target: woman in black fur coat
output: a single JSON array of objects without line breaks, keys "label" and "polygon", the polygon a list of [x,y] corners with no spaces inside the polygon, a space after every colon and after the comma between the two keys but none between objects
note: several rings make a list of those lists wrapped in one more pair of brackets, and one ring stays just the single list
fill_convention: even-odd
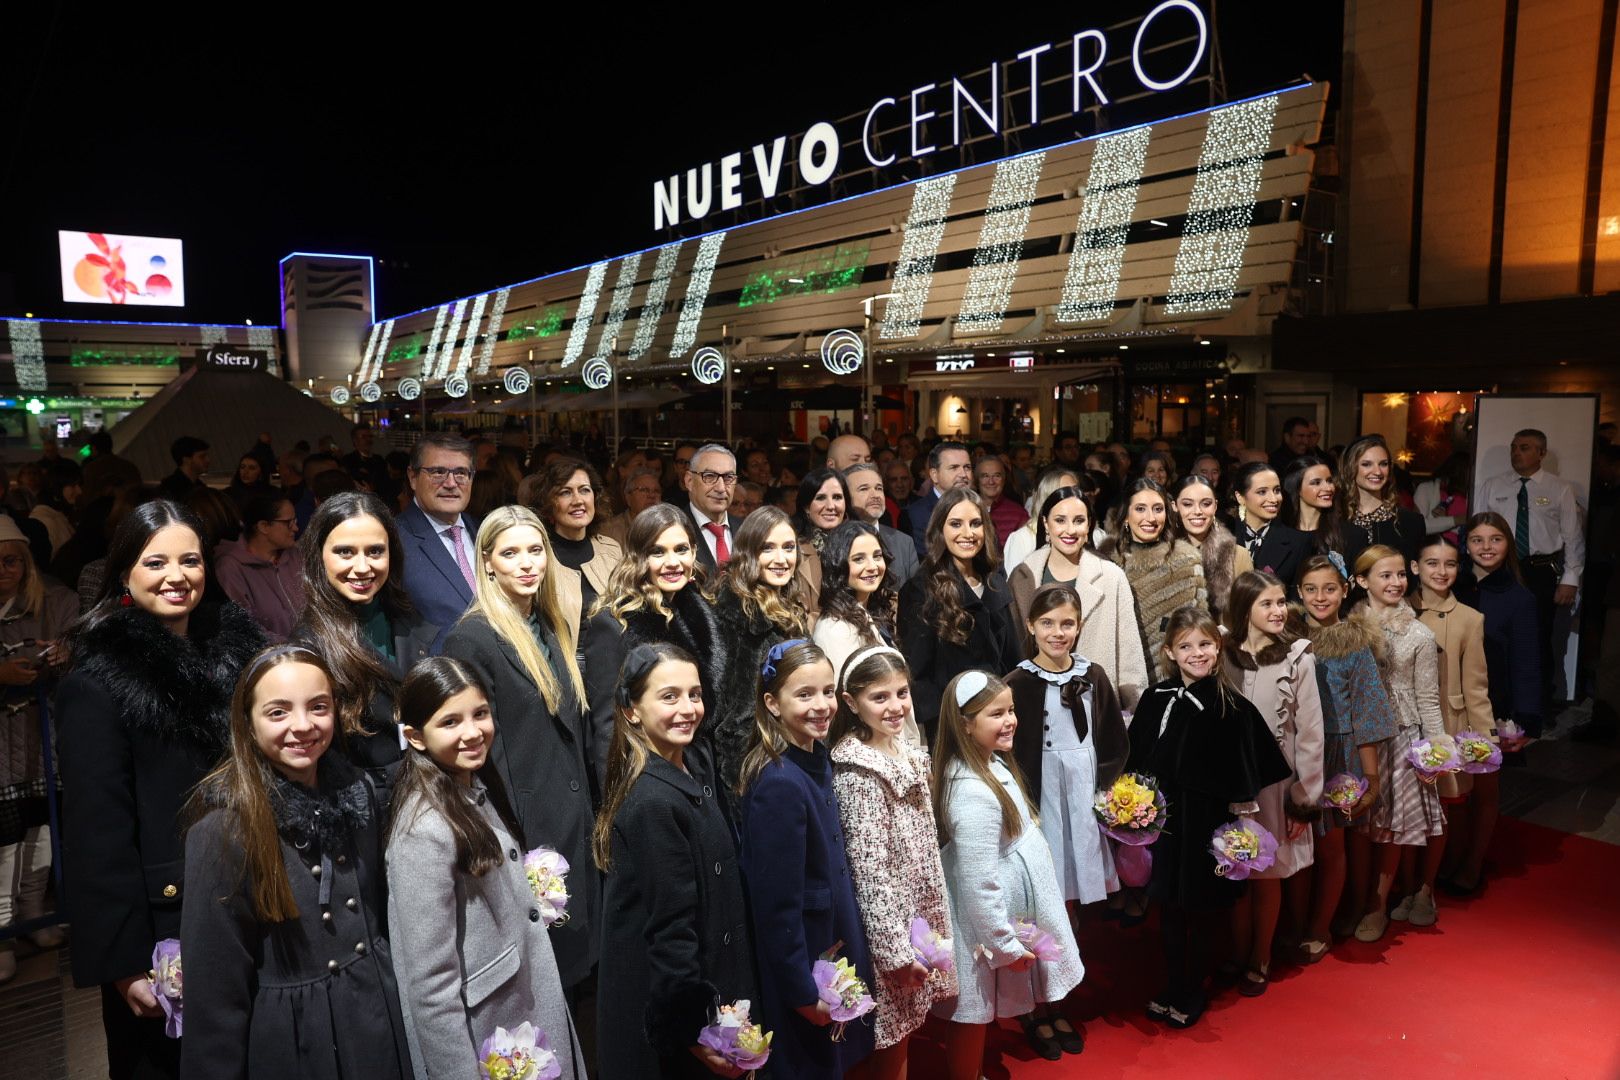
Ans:
[{"label": "woman in black fur coat", "polygon": [[184,875],[180,820],[184,799],[226,752],[230,695],[245,664],[266,643],[259,626],[233,604],[201,604],[207,574],[202,528],[191,514],[168,499],[141,505],[124,520],[112,540],[100,598],[82,620],[71,644],[74,668],[57,693],[57,720],[63,788],[63,862],[68,912],[74,931],[73,974],[78,986],[100,985],[112,1078],[177,1076],[180,1044],[165,1037],[162,1015],[146,976],[157,941],[179,937]]}]

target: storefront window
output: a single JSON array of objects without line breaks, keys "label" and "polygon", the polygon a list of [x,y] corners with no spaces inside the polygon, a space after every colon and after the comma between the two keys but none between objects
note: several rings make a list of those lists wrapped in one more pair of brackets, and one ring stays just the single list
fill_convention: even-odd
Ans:
[{"label": "storefront window", "polygon": [[1430,474],[1453,453],[1466,450],[1477,391],[1391,391],[1387,392],[1363,392],[1361,400],[1361,434],[1382,434],[1400,465],[1417,474]]}]

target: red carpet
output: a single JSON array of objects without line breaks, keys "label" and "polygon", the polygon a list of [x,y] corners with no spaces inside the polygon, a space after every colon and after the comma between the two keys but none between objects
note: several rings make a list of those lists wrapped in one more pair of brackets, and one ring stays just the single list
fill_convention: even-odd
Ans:
[{"label": "red carpet", "polygon": [[[1349,940],[1312,968],[1276,967],[1267,994],[1248,1000],[1227,989],[1218,994],[1197,1027],[1180,1032],[1148,1021],[1141,1010],[1161,980],[1158,940],[1154,922],[1126,930],[1106,921],[1085,924],[1079,941],[1088,976],[1069,1001],[1069,1015],[1087,1036],[1085,1054],[1053,1063],[1035,1057],[1010,1021],[993,1033],[985,1073],[989,1080],[1154,1075],[1196,1078],[1391,1078],[1405,1075],[1615,1080],[1620,1068],[1620,848],[1503,818],[1493,847],[1496,875],[1481,896],[1464,902],[1442,897],[1439,923],[1425,930],[1394,923],[1383,941],[1369,945]],[[911,1076],[923,1080],[944,1074],[936,1030],[932,1025],[913,1044]]]}]

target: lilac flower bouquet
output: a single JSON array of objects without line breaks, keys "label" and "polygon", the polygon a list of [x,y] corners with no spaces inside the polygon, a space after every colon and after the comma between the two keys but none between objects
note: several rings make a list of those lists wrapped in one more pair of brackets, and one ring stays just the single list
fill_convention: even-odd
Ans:
[{"label": "lilac flower bouquet", "polygon": [[935,971],[950,972],[954,965],[953,942],[934,931],[923,917],[917,916],[911,922],[911,940],[916,960],[931,972]]},{"label": "lilac flower bouquet", "polygon": [[154,948],[150,977],[155,995],[165,1015],[165,1033],[167,1037],[177,1039],[183,1036],[183,972],[180,947],[180,942],[174,938],[167,938],[158,942]]},{"label": "lilac flower bouquet", "polygon": [[1278,841],[1268,830],[1253,820],[1240,818],[1217,828],[1213,834],[1211,850],[1216,862],[1216,875],[1233,880],[1244,880],[1256,873],[1263,872],[1274,864]]},{"label": "lilac flower bouquet", "polygon": [[498,1026],[492,1034],[484,1040],[479,1051],[479,1071],[483,1080],[555,1080],[562,1072],[561,1062],[551,1049],[545,1033],[530,1023],[524,1022],[511,1031]]},{"label": "lilac flower bouquet", "polygon": [[1465,731],[1457,734],[1454,739],[1458,754],[1462,762],[1461,771],[1471,774],[1480,774],[1494,772],[1500,769],[1502,762],[1502,750],[1488,738],[1473,731]]},{"label": "lilac flower bouquet", "polygon": [[523,865],[530,886],[536,898],[544,926],[548,927],[566,922],[569,918],[566,909],[569,898],[565,880],[570,867],[566,858],[556,851],[545,847],[536,847],[524,856]]},{"label": "lilac flower bouquet", "polygon": [[1038,926],[1031,920],[1020,919],[1014,921],[1015,934],[1022,945],[1041,962],[1052,962],[1062,958],[1062,949],[1052,934]]},{"label": "lilac flower bouquet", "polygon": [[1326,782],[1320,804],[1324,807],[1341,811],[1348,819],[1351,815],[1354,807],[1366,793],[1369,787],[1369,781],[1346,771],[1335,775]]},{"label": "lilac flower bouquet", "polygon": [[827,1004],[834,1027],[830,1040],[837,1043],[843,1039],[846,1023],[867,1014],[875,1008],[875,1002],[865,982],[858,976],[852,963],[845,957],[834,958],[825,954],[813,964],[812,974],[820,1000]]},{"label": "lilac flower bouquet", "polygon": [[1454,740],[1449,736],[1442,735],[1433,739],[1420,740],[1412,745],[1406,758],[1422,782],[1431,784],[1435,783],[1438,776],[1459,771],[1463,763]]},{"label": "lilac flower bouquet", "polygon": [[705,1027],[699,1034],[698,1043],[722,1056],[730,1065],[750,1073],[764,1066],[769,1058],[772,1035],[750,1020],[750,1002],[744,998],[729,1005],[720,1006],[715,1022]]}]

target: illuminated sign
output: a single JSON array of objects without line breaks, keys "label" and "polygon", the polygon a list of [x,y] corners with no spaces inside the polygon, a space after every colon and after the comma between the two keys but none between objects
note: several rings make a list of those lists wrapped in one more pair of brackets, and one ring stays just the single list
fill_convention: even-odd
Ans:
[{"label": "illuminated sign", "polygon": [[[902,94],[879,98],[865,111],[858,141],[867,164],[880,169],[961,145],[976,126],[991,135],[1021,121],[1002,101],[1023,96],[1029,126],[1080,114],[1086,108],[1109,105],[1114,99],[1173,90],[1193,77],[1209,53],[1210,23],[1196,0],[1163,0],[1139,21],[1104,29],[1084,28],[1057,47],[1068,54],[1067,78],[1042,82],[1042,61],[1045,56],[1050,80],[1052,42],[1037,45],[989,66],[986,85],[970,87],[957,78],[916,87]],[[705,218],[712,210],[738,211],[747,198],[772,199],[782,186],[785,170],[796,166],[799,182],[814,188],[838,175],[843,144],[857,141],[853,131],[842,132],[832,123],[818,120],[796,138],[797,155],[789,155],[786,135],[673,175],[652,184],[654,229]],[[881,125],[899,120],[906,134],[901,146],[881,147],[878,136]],[[1042,109],[1043,89],[1053,86],[1066,89],[1064,108],[1046,115]],[[1168,46],[1192,40],[1191,59],[1182,61],[1183,48],[1168,59],[1162,53]],[[944,117],[950,116],[949,141],[944,140]]]},{"label": "illuminated sign", "polygon": [[936,359],[934,368],[935,372],[955,372],[972,370],[975,366],[975,359],[970,356],[961,358],[942,358]]},{"label": "illuminated sign", "polygon": [[184,267],[182,242],[177,239],[70,231],[58,231],[63,302],[145,306],[184,307]]},{"label": "illuminated sign", "polygon": [[1009,367],[1013,370],[1029,370],[1034,367],[1035,359],[1033,353],[1015,353],[1009,357]]},{"label": "illuminated sign", "polygon": [[242,350],[223,345],[216,345],[199,354],[199,363],[207,369],[243,373],[265,371],[268,363],[268,354],[261,350]]}]

